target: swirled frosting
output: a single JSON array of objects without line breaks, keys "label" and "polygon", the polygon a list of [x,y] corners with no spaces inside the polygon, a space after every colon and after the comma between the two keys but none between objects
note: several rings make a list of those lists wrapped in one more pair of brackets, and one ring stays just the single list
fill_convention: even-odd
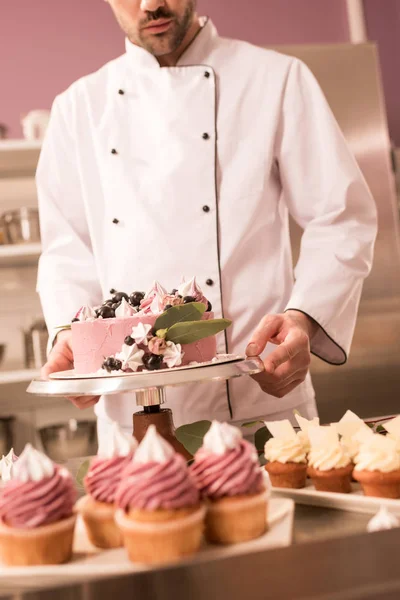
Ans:
[{"label": "swirled frosting", "polygon": [[105,459],[101,457],[94,457],[84,481],[85,488],[88,494],[95,500],[99,502],[110,503],[114,503],[117,490],[122,478],[122,473],[128,466],[131,462],[132,456],[117,456],[109,459]]},{"label": "swirled frosting", "polygon": [[276,461],[282,463],[286,463],[290,462],[295,463],[305,463],[306,459],[307,449],[300,438],[296,436],[296,439],[286,439],[272,438],[265,443],[265,448],[264,450],[266,459],[271,462]]},{"label": "swirled frosting", "polygon": [[157,433],[155,427],[151,425],[137,450],[132,461],[124,471],[122,480],[117,490],[115,500],[117,505],[124,510],[139,509],[152,511],[160,509],[173,510],[196,505],[199,501],[199,494],[188,470],[185,459],[174,451],[172,447]]},{"label": "swirled frosting", "polygon": [[265,445],[264,449],[265,457],[268,461],[284,463],[292,462],[297,463],[305,463],[306,461],[308,438],[305,440],[298,434],[295,431],[289,420],[265,422],[265,425],[273,436]]},{"label": "swirled frosting", "polygon": [[394,440],[379,434],[375,434],[361,445],[359,452],[355,460],[356,463],[355,470],[360,471],[378,471],[386,473],[400,469],[400,456],[397,450],[396,443]]},{"label": "swirled frosting", "polygon": [[330,447],[324,446],[311,448],[308,458],[309,465],[321,471],[329,471],[327,470],[342,468],[348,466],[351,462],[350,456],[345,451],[339,443],[335,446]]},{"label": "swirled frosting", "polygon": [[253,445],[243,439],[239,430],[225,423],[219,423],[215,421],[207,434],[208,438],[195,455],[194,462],[191,467],[191,472],[202,495],[214,500],[224,497],[255,494],[261,492],[264,488],[263,478],[259,466],[257,453]]},{"label": "swirled frosting", "polygon": [[45,456],[28,445],[22,453],[17,463],[13,479],[5,484],[0,497],[0,519],[6,524],[15,528],[25,528],[30,529],[49,524],[59,521],[72,515],[76,494],[71,476],[67,470],[54,464]]},{"label": "swirled frosting", "polygon": [[310,429],[309,433],[311,445],[311,450],[308,456],[309,466],[313,467],[321,471],[325,471],[342,468],[348,466],[351,462],[350,457],[340,443],[338,435],[335,427],[328,427],[315,427]]}]

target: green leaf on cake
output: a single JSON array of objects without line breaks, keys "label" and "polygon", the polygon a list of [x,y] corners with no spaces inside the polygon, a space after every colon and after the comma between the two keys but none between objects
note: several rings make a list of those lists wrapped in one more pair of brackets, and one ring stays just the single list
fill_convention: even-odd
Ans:
[{"label": "green leaf on cake", "polygon": [[193,456],[202,445],[204,436],[208,431],[211,425],[211,421],[204,420],[181,426],[177,428],[175,433],[176,437],[189,453]]},{"label": "green leaf on cake", "polygon": [[90,463],[90,459],[86,459],[80,466],[77,472],[76,477],[76,481],[79,487],[84,487],[83,481],[88,471]]},{"label": "green leaf on cake", "polygon": [[212,320],[206,320],[194,322],[189,322],[177,323],[169,328],[167,334],[166,339],[176,344],[189,344],[210,336],[212,336],[226,329],[231,325],[231,321],[227,319],[216,319]]},{"label": "green leaf on cake", "polygon": [[265,423],[264,422],[260,420],[255,420],[257,421],[253,421],[244,423],[241,424],[241,427],[246,428],[251,428],[257,425],[261,424]]},{"label": "green leaf on cake", "polygon": [[273,437],[269,430],[264,426],[256,431],[254,441],[254,443],[258,452],[258,453],[263,454],[264,452],[264,447],[267,441]]},{"label": "green leaf on cake", "polygon": [[174,325],[174,324],[189,321],[199,321],[202,317],[206,309],[205,303],[193,302],[191,303],[185,304],[172,307],[160,315],[157,319],[154,325],[155,331],[160,330],[167,329]]}]

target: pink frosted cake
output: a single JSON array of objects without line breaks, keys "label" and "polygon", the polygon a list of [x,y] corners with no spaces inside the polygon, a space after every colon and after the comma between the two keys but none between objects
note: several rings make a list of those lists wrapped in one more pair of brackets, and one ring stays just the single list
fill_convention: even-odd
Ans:
[{"label": "pink frosted cake", "polygon": [[169,293],[157,282],[148,293],[135,292],[129,296],[125,293],[111,290],[113,296],[99,307],[93,308],[85,306],[80,309],[71,324],[75,372],[79,374],[95,373],[101,369],[109,372],[153,370],[209,361],[216,357],[216,334],[230,325],[230,321],[223,319],[214,319],[210,302],[204,297],[194,278]]}]

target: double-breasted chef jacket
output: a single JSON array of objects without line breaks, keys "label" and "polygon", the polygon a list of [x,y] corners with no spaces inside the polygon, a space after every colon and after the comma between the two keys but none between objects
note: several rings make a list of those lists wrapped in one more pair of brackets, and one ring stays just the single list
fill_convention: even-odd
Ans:
[{"label": "double-breasted chef jacket", "polygon": [[[309,315],[321,326],[312,343],[312,352],[331,364],[344,364],[351,343],[363,282],[371,267],[376,229],[376,208],[369,190],[313,75],[300,60],[242,42],[219,37],[211,21],[204,19],[202,29],[174,67],[161,67],[153,55],[126,40],[126,54],[78,81],[55,99],[50,124],[40,157],[37,178],[43,251],[39,264],[38,287],[49,331],[70,321],[81,304],[97,305],[109,296],[110,288],[129,292],[149,289],[156,278],[169,290],[178,285],[182,276],[196,276],[216,315],[230,318],[233,323],[226,336],[220,334],[218,351],[243,354],[252,333],[264,315],[295,308]],[[195,384],[167,390],[168,406],[173,409],[176,424],[211,418],[236,422],[267,417],[297,408],[310,416],[316,412],[311,377],[281,400],[265,394],[254,381],[246,377],[224,383]],[[132,395],[103,397],[96,407],[98,417],[130,427],[136,406]],[[289,213],[304,230],[299,260],[294,273],[288,224]]]}]

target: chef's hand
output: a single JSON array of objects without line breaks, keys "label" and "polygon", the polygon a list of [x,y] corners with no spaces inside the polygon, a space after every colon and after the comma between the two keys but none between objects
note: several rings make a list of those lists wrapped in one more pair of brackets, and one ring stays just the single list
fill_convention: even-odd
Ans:
[{"label": "chef's hand", "polygon": [[289,310],[282,314],[268,315],[263,318],[253,335],[246,351],[247,356],[252,357],[261,355],[268,342],[279,346],[264,361],[265,370],[253,377],[259,384],[262,390],[275,397],[282,398],[304,381],[308,372],[311,360],[310,347],[310,341],[318,330],[318,324],[305,314],[294,310]]},{"label": "chef's hand", "polygon": [[[41,377],[46,380],[50,374],[54,372],[68,370],[73,368],[73,355],[71,343],[72,333],[70,330],[64,330],[58,333],[55,344],[49,355],[47,363],[41,368]],[[97,403],[100,398],[97,396],[82,396],[78,397],[72,397],[68,398],[74,405],[80,409],[85,409],[90,407]]]}]

